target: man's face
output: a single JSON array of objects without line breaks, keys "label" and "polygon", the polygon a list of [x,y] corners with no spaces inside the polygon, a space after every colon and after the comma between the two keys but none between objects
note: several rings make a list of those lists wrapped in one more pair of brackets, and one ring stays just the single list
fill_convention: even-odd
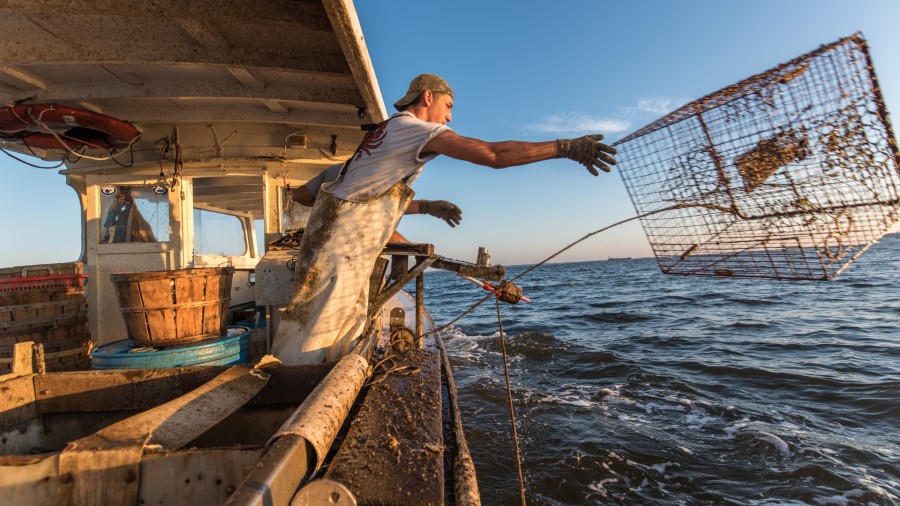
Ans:
[{"label": "man's face", "polygon": [[440,123],[445,125],[452,120],[453,97],[447,94],[442,93],[432,92],[433,99],[427,111],[427,121],[436,123]]}]

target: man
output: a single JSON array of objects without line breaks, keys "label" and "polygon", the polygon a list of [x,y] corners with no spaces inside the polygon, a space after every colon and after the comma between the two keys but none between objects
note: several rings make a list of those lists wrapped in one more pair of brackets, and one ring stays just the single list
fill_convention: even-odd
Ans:
[{"label": "man", "polygon": [[[419,214],[427,214],[444,220],[449,226],[454,227],[462,222],[461,209],[451,202],[446,201],[412,200],[406,210],[404,215]],[[292,191],[292,200],[306,207],[312,207],[314,203],[322,184],[337,181],[344,164],[337,164],[329,167],[317,176],[308,181],[305,185]],[[389,242],[409,242],[395,230]]]},{"label": "man", "polygon": [[413,192],[408,186],[416,179],[426,163],[440,154],[498,169],[565,157],[584,165],[592,175],[599,175],[598,168],[609,173],[615,149],[600,142],[602,135],[542,142],[505,141],[490,142],[458,135],[446,125],[452,120],[453,93],[446,81],[434,74],[423,74],[413,79],[406,95],[393,105],[399,112],[367,133],[355,154],[346,162],[333,182],[322,184],[301,242],[293,284],[295,295],[282,316],[273,344],[274,355],[287,364],[319,363],[337,359],[351,350],[354,342],[366,328],[369,277],[378,255],[388,241],[401,216],[411,208]]}]

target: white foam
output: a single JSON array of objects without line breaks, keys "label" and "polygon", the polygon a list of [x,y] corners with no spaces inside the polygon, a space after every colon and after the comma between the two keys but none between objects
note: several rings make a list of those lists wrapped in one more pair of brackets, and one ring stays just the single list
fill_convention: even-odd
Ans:
[{"label": "white foam", "polygon": [[[689,426],[694,427],[700,427],[714,423],[718,420],[712,416],[693,413],[689,413],[685,415],[685,420]],[[726,427],[726,433],[728,430]]]},{"label": "white foam", "polygon": [[618,478],[607,478],[594,483],[588,485],[588,489],[593,492],[601,494],[605,497],[607,493],[605,487],[607,483],[616,483],[619,481]]},{"label": "white foam", "polygon": [[864,490],[854,489],[839,496],[833,496],[829,497],[817,496],[812,499],[818,505],[823,506],[827,505],[848,506],[851,498],[856,498],[860,497],[864,494]]},{"label": "white foam", "polygon": [[665,473],[667,467],[671,466],[676,467],[680,467],[680,465],[676,463],[670,462],[661,463],[649,466],[649,468],[661,474]]},{"label": "white foam", "polygon": [[559,405],[567,405],[571,406],[589,408],[594,405],[591,401],[575,397],[573,398],[551,395],[545,395],[536,402],[541,403]]},{"label": "white foam", "polygon": [[784,457],[789,457],[791,453],[787,443],[779,437],[769,433],[763,432],[757,432],[752,435],[758,440],[766,442],[772,445],[781,452]]},{"label": "white foam", "polygon": [[747,427],[750,424],[746,421],[742,421],[730,426],[723,429],[730,437],[734,437],[737,432]]}]

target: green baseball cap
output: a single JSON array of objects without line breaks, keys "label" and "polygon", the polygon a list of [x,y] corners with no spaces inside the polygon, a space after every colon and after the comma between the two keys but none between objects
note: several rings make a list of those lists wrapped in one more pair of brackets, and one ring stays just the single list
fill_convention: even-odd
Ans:
[{"label": "green baseball cap", "polygon": [[411,103],[424,91],[428,90],[439,93],[447,94],[453,97],[453,91],[447,82],[439,76],[432,74],[421,74],[412,80],[406,95],[394,103],[394,107],[399,111]]}]

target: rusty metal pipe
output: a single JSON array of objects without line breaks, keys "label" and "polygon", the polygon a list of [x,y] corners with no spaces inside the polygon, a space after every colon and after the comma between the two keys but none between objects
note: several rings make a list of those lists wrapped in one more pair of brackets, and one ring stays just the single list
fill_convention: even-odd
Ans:
[{"label": "rusty metal pipe", "polygon": [[369,357],[375,337],[379,334],[380,328],[372,325],[352,353],[345,355],[294,412],[269,441],[269,450],[225,504],[229,506],[261,506],[271,504],[287,504],[305,478],[320,467],[326,455],[368,376]]}]

